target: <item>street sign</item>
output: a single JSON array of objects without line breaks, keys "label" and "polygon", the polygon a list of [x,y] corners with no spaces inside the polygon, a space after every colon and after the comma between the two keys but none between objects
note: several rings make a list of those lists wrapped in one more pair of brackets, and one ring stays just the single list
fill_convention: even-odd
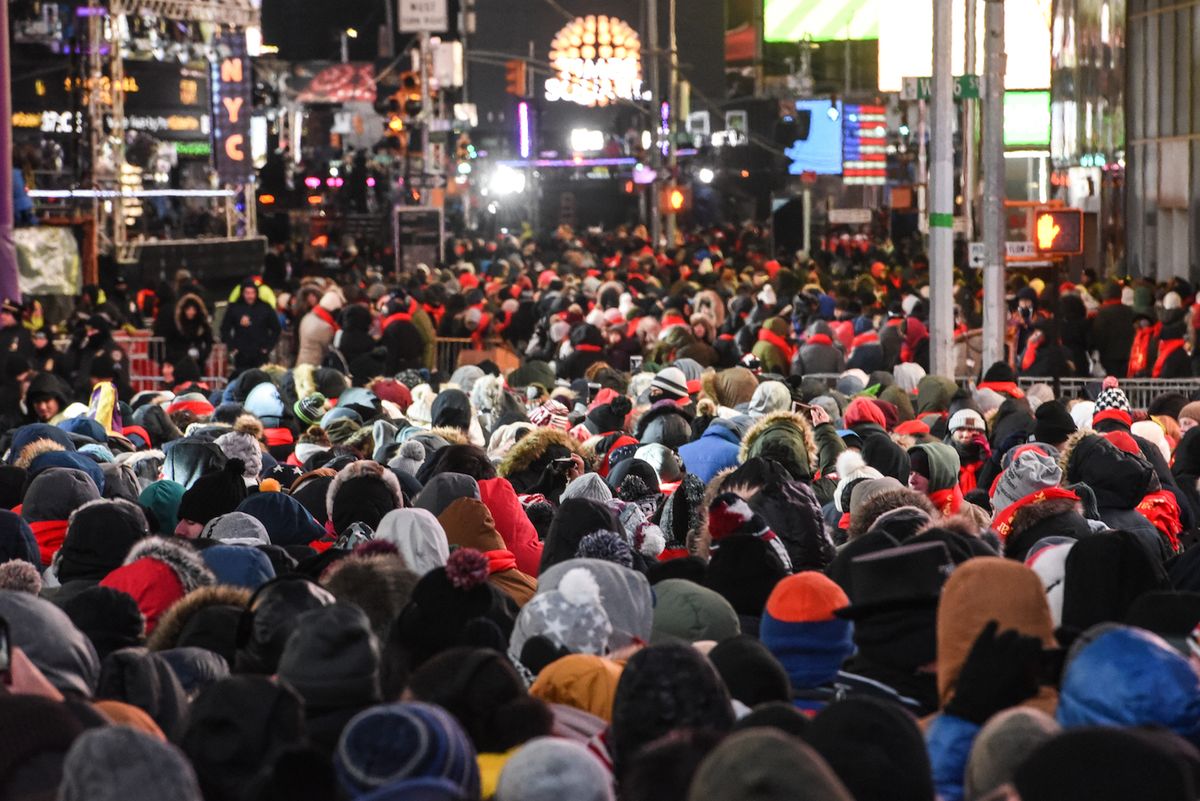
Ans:
[{"label": "street sign", "polygon": [[444,175],[413,175],[407,179],[408,185],[414,188],[427,189],[432,189],[445,188],[447,185],[447,177]]},{"label": "street sign", "polygon": [[[906,77],[902,79],[902,87],[900,96],[902,100],[919,100],[928,101],[932,99],[932,77]],[[969,74],[954,77],[953,88],[953,97],[956,102],[966,99],[979,99],[980,95],[979,82],[979,76]]]},{"label": "street sign", "polygon": [[1038,211],[1035,220],[1035,236],[1038,255],[1073,256],[1083,254],[1083,232],[1082,211],[1078,209],[1049,209]]},{"label": "street sign", "polygon": [[403,33],[440,33],[449,30],[448,7],[448,0],[399,0],[399,12],[398,17],[399,31]]},{"label": "street sign", "polygon": [[872,219],[872,213],[870,209],[831,209],[828,213],[828,223],[834,225],[854,225],[869,224]]},{"label": "street sign", "polygon": [[1038,253],[1033,242],[1025,241],[1011,241],[1006,243],[1006,258],[1032,258],[1037,257]]},{"label": "street sign", "polygon": [[986,250],[985,243],[979,242],[971,242],[969,245],[969,252],[968,263],[971,268],[981,269],[985,266],[986,258]]}]

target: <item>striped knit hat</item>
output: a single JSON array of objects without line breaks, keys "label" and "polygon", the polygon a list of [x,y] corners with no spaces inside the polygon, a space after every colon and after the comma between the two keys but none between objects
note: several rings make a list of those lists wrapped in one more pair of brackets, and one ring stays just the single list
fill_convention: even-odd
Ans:
[{"label": "striped knit hat", "polygon": [[780,662],[788,673],[795,689],[813,688],[827,683],[835,678],[845,660],[855,652],[852,622],[835,617],[835,610],[849,606],[849,599],[838,585],[821,573],[806,571],[786,577],[776,585],[769,596],[761,621],[760,640]]},{"label": "striped knit hat", "polygon": [[556,428],[566,432],[571,428],[569,420],[569,410],[561,403],[551,399],[529,411],[529,421],[539,427]]},{"label": "striped knit hat", "polygon": [[664,369],[655,375],[650,385],[651,389],[657,389],[666,395],[678,399],[684,399],[688,397],[688,381],[682,370],[673,366]]},{"label": "striped knit hat", "polygon": [[710,538],[710,551],[716,551],[727,538],[740,535],[756,537],[767,543],[778,557],[786,570],[791,573],[792,564],[785,547],[763,518],[752,510],[747,502],[735,493],[723,493],[716,497],[710,506],[707,522]]}]

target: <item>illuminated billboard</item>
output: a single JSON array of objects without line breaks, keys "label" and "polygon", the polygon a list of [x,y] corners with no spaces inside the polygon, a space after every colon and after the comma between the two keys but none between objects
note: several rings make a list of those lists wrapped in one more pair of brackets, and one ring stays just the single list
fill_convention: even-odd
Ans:
[{"label": "illuminated billboard", "polygon": [[882,0],[764,0],[764,38],[768,41],[795,42],[807,36],[816,41],[867,40],[880,38],[880,24],[882,8],[886,3]]},{"label": "illuminated billboard", "polygon": [[[886,92],[900,92],[903,77],[919,77],[932,75],[932,2],[886,3],[881,6],[879,33],[879,90]],[[1005,0],[1005,37],[1006,63],[1005,88],[1011,90],[1037,90],[1050,88],[1050,40],[1051,0]],[[977,60],[973,70],[965,70],[965,0],[953,0],[951,65],[956,76],[967,73],[982,74],[984,53],[984,15],[981,3],[977,17],[976,46]]]},{"label": "illuminated billboard", "polygon": [[1051,132],[1050,91],[1011,91],[1004,94],[1004,146],[1009,147],[1034,148],[1049,148]]},{"label": "illuminated billboard", "polygon": [[843,137],[842,104],[828,99],[815,99],[796,101],[797,115],[809,118],[807,138],[796,140],[784,153],[790,160],[788,171],[794,175],[809,173],[830,175],[841,174],[843,167]]},{"label": "illuminated billboard", "polygon": [[623,20],[603,15],[588,15],[575,18],[558,32],[551,44],[549,59],[556,73],[545,82],[545,97],[551,101],[570,101],[586,107],[606,106],[619,100],[643,100],[640,41],[637,33]]}]

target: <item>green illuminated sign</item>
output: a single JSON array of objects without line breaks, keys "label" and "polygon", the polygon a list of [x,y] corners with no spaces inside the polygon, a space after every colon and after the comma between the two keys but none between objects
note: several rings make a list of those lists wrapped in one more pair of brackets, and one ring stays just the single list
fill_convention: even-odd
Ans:
[{"label": "green illuminated sign", "polygon": [[1004,145],[1009,148],[1030,147],[1049,147],[1051,132],[1050,93],[1046,91],[1008,91],[1004,97]]},{"label": "green illuminated sign", "polygon": [[867,40],[880,38],[881,0],[764,0],[764,36],[767,41],[796,42],[807,36],[816,41]]}]

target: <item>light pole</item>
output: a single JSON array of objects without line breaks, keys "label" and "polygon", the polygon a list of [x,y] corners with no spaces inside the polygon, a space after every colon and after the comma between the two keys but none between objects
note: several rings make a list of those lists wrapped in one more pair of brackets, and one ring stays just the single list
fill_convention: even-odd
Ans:
[{"label": "light pole", "polygon": [[931,351],[930,365],[932,374],[953,378],[955,361],[953,349],[953,238],[954,208],[953,177],[953,82],[951,52],[952,14],[952,0],[933,0],[933,110],[931,192],[929,221],[930,297],[929,327]]},{"label": "light pole", "polygon": [[982,369],[986,371],[991,364],[1005,359],[1005,289],[1004,197],[1005,191],[1003,129],[1004,121],[1003,98],[1005,69],[1003,0],[985,0],[985,72],[984,81],[982,155],[984,180],[982,206],[985,258],[983,270],[983,336]]}]

